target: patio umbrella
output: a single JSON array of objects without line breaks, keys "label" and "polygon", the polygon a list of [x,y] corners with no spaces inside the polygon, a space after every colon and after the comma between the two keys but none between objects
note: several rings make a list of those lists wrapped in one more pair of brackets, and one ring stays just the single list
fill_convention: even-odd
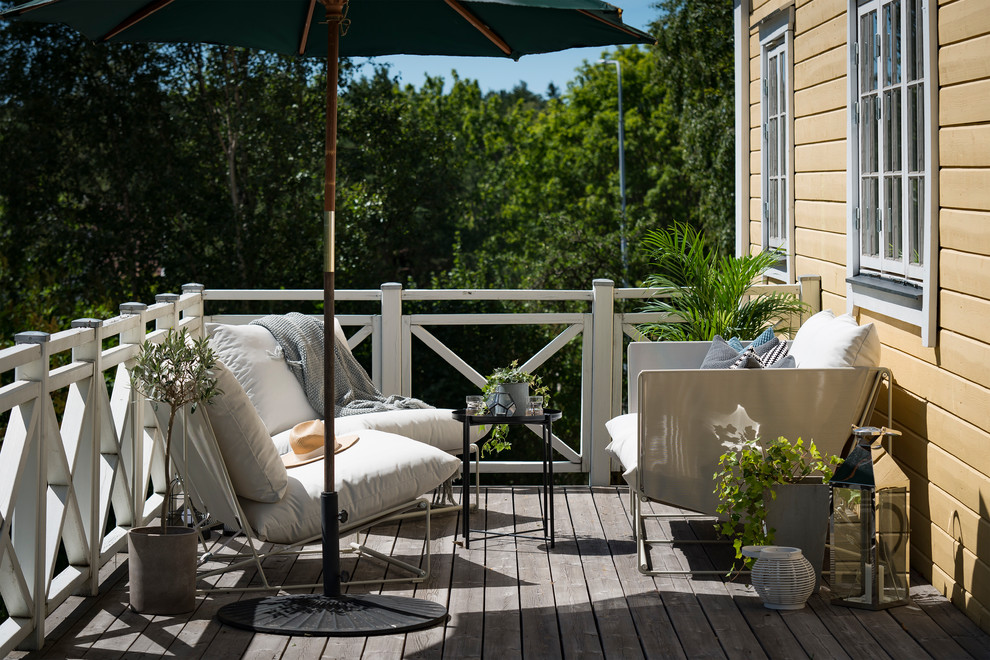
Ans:
[{"label": "patio umbrella", "polygon": [[[518,57],[576,47],[654,42],[648,34],[622,24],[620,9],[597,0],[310,0],[28,0],[0,14],[13,19],[67,24],[95,42],[209,43],[244,47],[291,55],[327,57],[324,239],[325,409],[333,410],[334,239],[338,58],[342,57],[404,54]],[[320,595],[279,596],[236,602],[221,609],[220,619],[230,624],[266,632],[326,635],[362,635],[399,632],[434,625],[447,616],[445,608],[429,601],[391,596],[344,596],[341,592],[339,560],[338,499],[334,487],[334,454],[330,448],[325,453],[324,491],[322,496],[324,593]],[[325,447],[333,447],[334,426],[332,413],[325,424]]]}]

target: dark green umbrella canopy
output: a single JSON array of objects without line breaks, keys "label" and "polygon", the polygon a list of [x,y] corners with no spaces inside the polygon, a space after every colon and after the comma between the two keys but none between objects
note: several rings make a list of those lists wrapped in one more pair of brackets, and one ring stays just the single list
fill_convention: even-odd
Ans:
[{"label": "dark green umbrella canopy", "polygon": [[[352,0],[346,7],[340,46],[340,57],[404,54],[510,57],[561,50],[576,47],[653,42],[649,35],[621,23],[621,9],[597,0]],[[291,55],[326,57],[328,37],[323,3],[313,0],[32,0],[10,9],[2,15],[25,20],[68,24],[92,40],[114,42],[211,43],[246,47]]]}]

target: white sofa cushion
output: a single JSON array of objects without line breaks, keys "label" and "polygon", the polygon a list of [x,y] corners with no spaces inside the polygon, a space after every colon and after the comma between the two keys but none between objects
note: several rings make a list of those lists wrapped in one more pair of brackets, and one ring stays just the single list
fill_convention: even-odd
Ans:
[{"label": "white sofa cushion", "polygon": [[[366,413],[335,418],[335,435],[358,433],[364,429],[376,430],[401,435],[437,448],[447,452],[460,453],[463,447],[463,423],[453,419],[451,409],[404,409],[400,410]],[[273,441],[279,454],[289,451],[289,433],[286,431],[273,436]],[[478,426],[472,426],[469,437],[473,444],[483,435]]]},{"label": "white sofa cushion", "polygon": [[[370,430],[360,431],[360,440],[348,449],[335,456],[335,488],[339,494],[339,508],[348,512],[349,521],[357,521],[373,517],[388,508],[402,504],[432,490],[457,472],[462,464],[461,460],[436,448],[393,434]],[[317,536],[321,531],[321,511],[320,498],[324,485],[324,464],[322,460],[288,470],[288,487],[283,498],[274,505],[242,500],[241,504],[249,523],[261,539],[277,543],[290,543]]]},{"label": "white sofa cushion", "polygon": [[286,491],[288,480],[285,468],[271,441],[271,437],[249,398],[232,373],[223,363],[218,361],[214,367],[218,388],[223,392],[204,407],[225,462],[234,489],[240,497],[261,502],[277,502]]},{"label": "white sofa cushion", "polygon": [[628,484],[635,485],[636,481],[636,471],[638,460],[638,452],[637,435],[638,413],[628,413],[613,418],[606,422],[606,428],[612,440],[605,450],[616,459],[624,469],[623,476]]},{"label": "white sofa cushion", "polygon": [[814,315],[803,324],[790,345],[789,354],[794,357],[798,368],[826,368],[859,366],[872,367],[879,366],[880,358],[880,340],[874,324],[859,325],[851,315],[845,314],[837,317],[829,309]]},{"label": "white sofa cushion", "polygon": [[259,325],[236,325],[206,324],[211,345],[239,382],[267,428],[270,435],[276,435],[302,421],[316,419],[318,415],[309,404],[302,386],[293,374],[281,354],[276,340],[268,330]]}]

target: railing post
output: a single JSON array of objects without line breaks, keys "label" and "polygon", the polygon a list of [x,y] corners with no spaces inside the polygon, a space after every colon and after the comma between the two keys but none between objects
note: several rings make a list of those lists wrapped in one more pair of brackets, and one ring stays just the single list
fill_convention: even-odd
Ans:
[{"label": "railing post", "polygon": [[798,281],[800,286],[800,299],[809,306],[810,310],[809,316],[820,312],[822,308],[821,293],[821,275],[803,275],[798,277]]},{"label": "railing post", "polygon": [[612,374],[614,311],[614,281],[606,279],[595,279],[593,283],[592,330],[593,334],[593,351],[591,380],[591,437],[589,481],[591,485],[608,485],[610,478],[610,461],[604,449],[608,443],[608,436],[605,424],[612,416],[613,387]]},{"label": "railing post", "polygon": [[380,389],[385,396],[403,393],[403,365],[408,361],[402,350],[402,285],[394,282],[381,284],[381,317],[382,321],[381,354],[375,356],[375,370],[380,368],[381,378]]},{"label": "railing post", "polygon": [[[131,464],[130,469],[133,513],[132,526],[136,527],[144,524],[145,482],[144,455],[144,426],[143,422],[144,406],[139,404],[139,398],[132,389],[130,396],[130,421],[129,430],[131,437]],[[134,329],[125,331],[120,334],[120,345],[127,344],[143,345],[146,334],[145,324],[141,323]],[[139,302],[128,302],[120,305],[119,310],[121,316],[140,315],[147,310],[147,305]]]},{"label": "railing post", "polygon": [[172,293],[161,293],[155,295],[155,300],[156,304],[166,303],[171,304],[171,314],[165,317],[160,317],[156,319],[156,330],[173,329],[177,327],[178,323],[178,314],[175,303],[179,301],[181,295]]},{"label": "railing post", "polygon": [[49,334],[38,330],[14,334],[15,345],[36,344],[41,347],[41,355],[37,360],[15,369],[15,380],[33,381],[38,383],[38,397],[30,406],[30,416],[35,419],[25,419],[25,429],[35,429],[26,439],[26,458],[23,474],[33,480],[33,492],[22,491],[23,500],[19,497],[13,521],[12,536],[17,556],[25,573],[29,575],[32,600],[32,633],[25,641],[25,648],[41,649],[44,644],[47,603],[47,528],[49,524],[47,501],[48,490],[47,443],[49,419],[48,415],[50,360]]},{"label": "railing post", "polygon": [[[90,453],[85,485],[88,492],[81,492],[77,485],[77,494],[88,545],[90,574],[88,579],[89,593],[92,597],[98,594],[101,545],[103,534],[103,527],[100,515],[100,499],[101,495],[100,462],[102,438],[101,427],[103,411],[104,389],[102,362],[103,321],[95,318],[84,318],[71,321],[71,328],[84,328],[93,330],[93,340],[72,349],[72,362],[90,362],[93,366],[93,372],[85,405],[85,410],[89,418],[92,447],[87,448]],[[80,465],[75,469],[80,472],[84,467]]]},{"label": "railing post", "polygon": [[196,304],[186,308],[183,316],[197,316],[200,320],[200,328],[201,336],[205,336],[206,330],[203,320],[205,316],[205,301],[204,297],[205,285],[197,283],[187,283],[182,286],[182,292],[183,296],[193,294],[198,296],[198,300]]}]

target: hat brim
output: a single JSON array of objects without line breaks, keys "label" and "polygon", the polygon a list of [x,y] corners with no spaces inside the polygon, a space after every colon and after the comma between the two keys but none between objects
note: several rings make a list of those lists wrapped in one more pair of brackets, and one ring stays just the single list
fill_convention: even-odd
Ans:
[{"label": "hat brim", "polygon": [[[305,465],[320,460],[324,457],[324,448],[322,446],[313,451],[303,454],[298,454],[291,451],[281,455],[281,459],[286,469]],[[334,453],[338,454],[352,446],[359,440],[359,435],[355,434],[349,434],[335,437],[335,449]]]}]

